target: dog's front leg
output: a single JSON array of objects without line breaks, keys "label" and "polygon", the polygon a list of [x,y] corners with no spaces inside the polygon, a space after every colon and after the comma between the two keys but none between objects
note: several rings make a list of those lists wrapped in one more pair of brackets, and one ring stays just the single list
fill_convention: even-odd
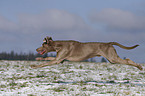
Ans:
[{"label": "dog's front leg", "polygon": [[46,60],[52,60],[50,61],[57,59],[54,57],[47,57],[43,59]]},{"label": "dog's front leg", "polygon": [[48,66],[55,65],[53,64],[58,64],[63,60],[57,60],[59,61],[55,60],[53,60],[49,62],[44,64],[36,65],[31,65],[31,68],[35,68],[33,69],[38,68]]},{"label": "dog's front leg", "polygon": [[35,60],[40,61],[40,60],[44,60],[44,58],[42,57],[39,57],[35,58]]},{"label": "dog's front leg", "polygon": [[52,58],[55,59],[47,63],[38,65],[31,65],[32,68],[36,68],[48,66],[61,63],[67,56],[69,54],[67,50],[65,48],[64,50],[60,50],[57,54],[56,58],[54,58],[56,59]]},{"label": "dog's front leg", "polygon": [[42,57],[38,57],[34,59],[38,61],[45,60],[55,60],[55,57],[48,57],[44,58]]}]

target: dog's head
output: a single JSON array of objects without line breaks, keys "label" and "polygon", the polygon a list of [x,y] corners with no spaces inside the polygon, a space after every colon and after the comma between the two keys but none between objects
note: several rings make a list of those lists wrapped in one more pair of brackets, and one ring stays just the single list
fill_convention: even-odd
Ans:
[{"label": "dog's head", "polygon": [[36,49],[37,52],[42,55],[49,52],[55,51],[52,45],[53,41],[51,37],[47,37],[45,38],[44,38],[42,46]]}]

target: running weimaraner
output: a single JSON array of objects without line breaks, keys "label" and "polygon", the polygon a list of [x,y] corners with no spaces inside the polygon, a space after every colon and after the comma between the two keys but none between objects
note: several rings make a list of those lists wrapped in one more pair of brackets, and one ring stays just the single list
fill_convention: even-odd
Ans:
[{"label": "running weimaraner", "polygon": [[41,54],[41,55],[45,53],[54,51],[57,52],[57,56],[55,57],[48,57],[44,58],[40,57],[36,58],[36,60],[51,60],[51,61],[45,64],[35,65],[31,65],[32,68],[37,68],[52,65],[61,63],[64,59],[71,61],[80,61],[97,56],[102,56],[104,57],[111,63],[125,64],[137,67],[138,69],[143,70],[142,66],[136,63],[129,59],[125,59],[125,60],[122,59],[118,56],[116,51],[113,45],[116,45],[124,49],[128,49],[128,50],[136,48],[136,47],[140,45],[136,45],[131,47],[126,47],[116,42],[100,43],[102,42],[91,42],[83,43],[76,41],[71,40],[65,41],[53,41],[51,37],[47,37],[42,41],[44,42],[40,48],[36,49],[37,52]]}]

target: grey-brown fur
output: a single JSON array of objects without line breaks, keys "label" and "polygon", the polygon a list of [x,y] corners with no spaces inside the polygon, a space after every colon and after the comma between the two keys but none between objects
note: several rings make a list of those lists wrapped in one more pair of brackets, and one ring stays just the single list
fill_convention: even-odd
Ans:
[{"label": "grey-brown fur", "polygon": [[80,61],[97,56],[102,56],[104,57],[111,63],[125,64],[129,65],[134,66],[141,70],[143,69],[141,65],[137,64],[131,60],[129,59],[122,60],[124,59],[122,59],[118,56],[116,51],[113,45],[116,45],[124,49],[128,49],[129,50],[137,47],[139,45],[137,45],[130,47],[126,47],[116,42],[103,43],[97,42],[93,42],[83,43],[76,41],[71,40],[67,41],[53,41],[51,37],[47,37],[42,41],[44,42],[40,48],[36,49],[36,51],[42,54],[49,52],[53,52],[53,51],[57,52],[57,54],[56,58],[54,57],[41,58],[41,57],[36,58],[36,60],[51,60],[51,61],[45,64],[35,65],[31,65],[32,68],[36,68],[58,64],[64,60],[65,59],[71,61]]}]

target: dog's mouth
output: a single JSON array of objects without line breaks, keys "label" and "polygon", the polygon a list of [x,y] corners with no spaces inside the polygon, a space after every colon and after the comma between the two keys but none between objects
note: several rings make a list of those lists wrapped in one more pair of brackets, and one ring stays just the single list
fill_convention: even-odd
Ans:
[{"label": "dog's mouth", "polygon": [[37,52],[42,55],[47,51],[45,50],[41,51]]}]

